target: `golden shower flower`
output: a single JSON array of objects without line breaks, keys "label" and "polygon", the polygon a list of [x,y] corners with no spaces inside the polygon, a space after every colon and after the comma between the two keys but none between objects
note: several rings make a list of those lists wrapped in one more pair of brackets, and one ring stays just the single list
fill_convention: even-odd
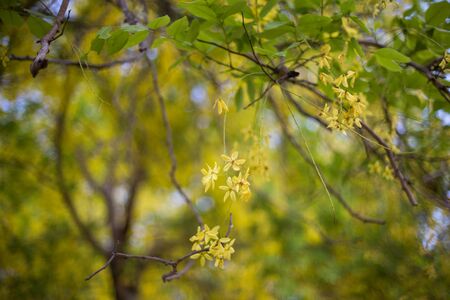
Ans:
[{"label": "golden shower flower", "polygon": [[219,187],[220,189],[225,191],[224,199],[224,203],[229,197],[234,201],[236,201],[236,195],[239,191],[239,185],[236,184],[231,177],[228,177],[226,183],[228,185],[224,186],[221,186]]},{"label": "golden shower flower", "polygon": [[202,174],[204,175],[202,179],[202,183],[205,187],[205,191],[206,193],[211,186],[213,191],[215,187],[215,182],[216,182],[218,178],[218,174],[220,170],[220,166],[219,168],[217,164],[215,161],[213,169],[207,163],[207,169],[204,169],[206,168],[201,169]]},{"label": "golden shower flower", "polygon": [[240,166],[244,164],[246,160],[244,159],[238,159],[238,152],[233,152],[230,157],[224,154],[221,155],[222,159],[225,161],[225,165],[223,169],[225,171],[229,171],[227,170],[231,168],[235,171],[239,171],[240,170]]},{"label": "golden shower flower", "polygon": [[221,112],[228,112],[228,107],[224,100],[223,100],[220,98],[218,98],[215,102],[213,108],[216,108],[217,106],[217,110],[219,115],[223,113]]}]

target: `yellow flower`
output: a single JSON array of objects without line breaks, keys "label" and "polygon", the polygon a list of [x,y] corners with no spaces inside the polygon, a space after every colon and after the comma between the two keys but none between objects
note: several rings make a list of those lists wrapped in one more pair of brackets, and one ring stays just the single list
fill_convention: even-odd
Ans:
[{"label": "yellow flower", "polygon": [[334,81],[334,84],[339,87],[342,84],[344,87],[348,88],[348,85],[347,76],[343,75],[338,76]]},{"label": "yellow flower", "polygon": [[224,203],[229,197],[234,201],[236,201],[236,195],[239,191],[239,185],[236,185],[236,184],[232,179],[231,177],[228,177],[226,183],[228,185],[224,186],[223,186],[218,187],[222,190],[226,191],[224,197]]},{"label": "yellow flower", "polygon": [[319,59],[319,67],[322,68],[324,67],[328,69],[330,68],[331,56],[328,55],[331,50],[331,46],[327,44],[325,44],[320,48],[320,52],[324,55]]},{"label": "yellow flower", "polygon": [[205,230],[204,228],[205,234],[205,244],[209,244],[212,241],[214,241],[218,239],[218,233],[220,226],[216,226],[211,229],[206,225],[205,226]]},{"label": "yellow flower", "polygon": [[325,84],[329,84],[333,82],[333,78],[329,75],[324,73],[320,73],[319,77],[320,81],[321,81]]},{"label": "yellow flower", "polygon": [[246,160],[244,159],[238,159],[238,152],[233,152],[230,157],[224,154],[221,155],[222,159],[225,161],[225,165],[223,169],[224,171],[228,171],[229,168],[230,170],[230,166],[234,171],[238,171],[240,170],[240,166],[244,164]]},{"label": "yellow flower", "polygon": [[223,100],[220,98],[218,98],[215,102],[213,107],[215,108],[217,106],[218,113],[219,115],[223,113],[221,112],[228,112],[228,107],[224,100]]},{"label": "yellow flower", "polygon": [[439,64],[439,68],[443,71],[445,70],[447,65],[450,61],[450,54],[445,51],[443,58]]},{"label": "yellow flower", "polygon": [[343,99],[344,98],[346,94],[346,90],[343,89],[338,87],[332,87],[333,91],[338,95],[336,96],[340,99]]},{"label": "yellow flower", "polygon": [[324,68],[329,69],[331,66],[330,67],[331,57],[327,55],[322,56],[319,60],[319,66],[320,68]]},{"label": "yellow flower", "polygon": [[214,191],[215,186],[215,182],[218,178],[218,174],[220,170],[220,166],[219,168],[217,164],[215,161],[213,169],[208,165],[207,164],[207,169],[203,168],[204,169],[201,169],[202,174],[204,175],[202,179],[202,183],[205,187],[205,191],[206,193],[211,186]]},{"label": "yellow flower", "polygon": [[197,253],[191,256],[190,258],[192,259],[196,259],[200,258],[200,262],[201,266],[204,266],[206,261],[207,260],[212,261],[213,259],[213,258],[208,252],[204,251],[204,252]]},{"label": "yellow flower", "polygon": [[249,169],[247,167],[247,172],[243,175],[242,175],[241,171],[237,177],[235,176],[233,177],[233,181],[238,190],[239,194],[241,200],[247,201],[251,198],[250,184],[248,180],[249,173]]},{"label": "yellow flower", "polygon": [[215,266],[222,268],[224,267],[224,260],[230,260],[232,255],[235,251],[233,247],[235,240],[228,237],[219,238],[218,235],[219,230],[219,226],[215,226],[215,227],[211,229],[205,223],[204,229],[198,228],[196,234],[190,238],[190,241],[194,243],[192,247],[192,251],[200,251],[190,256],[191,259],[199,259],[202,266],[204,266],[206,260],[213,261],[211,260],[215,259]]},{"label": "yellow flower", "polygon": [[231,255],[235,252],[234,248],[232,247],[235,241],[235,239],[231,240],[230,238],[222,238],[210,248],[210,252],[213,256],[215,259],[215,266],[223,269],[224,265],[224,259],[229,260],[231,259]]}]

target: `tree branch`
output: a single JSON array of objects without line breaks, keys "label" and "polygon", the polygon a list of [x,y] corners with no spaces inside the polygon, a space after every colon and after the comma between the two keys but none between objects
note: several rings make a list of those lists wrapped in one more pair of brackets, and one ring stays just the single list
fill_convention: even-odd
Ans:
[{"label": "tree branch", "polygon": [[386,142],[378,135],[366,124],[363,122],[361,122],[362,127],[380,144],[382,145],[386,153],[390,163],[394,171],[395,176],[397,177],[400,183],[402,188],[407,196],[410,203],[414,206],[419,205],[413,193],[410,188],[410,184],[400,169],[397,163],[395,155]]},{"label": "tree branch", "polygon": [[[362,122],[363,128],[383,147],[386,152],[387,156],[396,176],[397,177],[411,204],[415,206],[418,205],[417,201],[414,195],[409,187],[409,183],[397,164],[395,155],[385,141],[379,136],[366,124]],[[314,87],[295,80],[290,82],[292,82],[297,84],[306,88],[324,100],[328,102],[332,102],[332,99],[331,99],[322,93]]]},{"label": "tree branch", "polygon": [[216,43],[211,41],[207,41],[202,39],[197,39],[197,41],[202,43],[212,45],[219,48],[229,52],[230,53],[240,56],[244,57],[249,60],[260,66],[266,67],[275,73],[277,72],[277,69],[271,66],[260,62],[253,57],[247,54],[238,52],[233,50],[229,48]]},{"label": "tree branch", "polygon": [[[298,152],[305,162],[314,167],[314,164],[292,134],[290,132],[287,123],[282,115],[281,111],[276,102],[272,97],[269,97],[269,100],[272,105],[274,113],[278,120],[281,127],[283,133],[288,140],[297,152]],[[339,201],[348,212],[351,216],[365,223],[370,223],[382,225],[385,224],[385,221],[364,216],[354,211],[344,199],[337,190],[336,190],[323,178],[325,184],[330,193]]]},{"label": "tree branch", "polygon": [[[433,74],[429,68],[436,60],[433,60],[433,62],[427,66],[424,66],[413,61],[406,63],[406,65],[413,68],[426,77],[436,88],[446,101],[450,103],[450,93],[449,88],[440,82],[437,77],[433,75]],[[386,46],[378,43],[374,41],[366,40],[359,40],[359,44],[365,46],[369,46],[377,48],[385,48]],[[441,57],[439,60],[443,58]]]},{"label": "tree branch", "polygon": [[41,48],[30,66],[30,71],[33,77],[36,77],[40,70],[47,67],[47,61],[46,56],[50,50],[49,48],[51,43],[55,40],[57,33],[59,33],[60,28],[64,20],[64,16],[69,4],[69,0],[63,0],[60,7],[59,11],[56,17],[53,25],[50,31],[40,40]]},{"label": "tree branch", "polygon": [[[71,67],[86,68],[95,70],[99,70],[119,66],[123,64],[137,61],[141,56],[136,56],[132,57],[119,60],[96,64],[92,63],[88,63],[83,61],[76,61],[63,59],[53,58],[46,58],[47,63],[61,65]],[[9,55],[9,59],[13,61],[34,61],[36,57],[28,56],[18,56],[11,54],[13,55]]]},{"label": "tree branch", "polygon": [[180,263],[194,255],[200,253],[209,251],[209,248],[204,248],[204,249],[193,251],[175,260],[164,259],[164,258],[154,256],[142,255],[135,255],[118,252],[113,251],[110,257],[104,265],[94,272],[85,278],[86,282],[92,278],[105,269],[112,263],[115,258],[134,259],[149,260],[157,262],[167,266],[172,266],[172,271],[163,275],[162,278],[164,282],[172,280],[179,277],[188,271],[183,269],[183,270],[177,273],[177,267]]}]

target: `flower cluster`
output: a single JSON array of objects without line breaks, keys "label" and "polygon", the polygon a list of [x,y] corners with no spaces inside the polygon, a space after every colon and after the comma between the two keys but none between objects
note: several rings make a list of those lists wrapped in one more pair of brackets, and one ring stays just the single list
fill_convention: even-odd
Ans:
[{"label": "flower cluster", "polygon": [[329,69],[330,67],[330,63],[332,59],[333,58],[329,55],[331,50],[331,49],[330,45],[326,44],[320,48],[320,51],[322,55],[319,60],[319,67],[321,68],[325,68]]},{"label": "flower cluster", "polygon": [[450,62],[450,54],[445,51],[444,55],[440,63],[439,62],[439,67],[441,71],[445,72],[447,70],[447,66]]},{"label": "flower cluster", "polygon": [[204,266],[206,259],[210,261],[215,260],[214,266],[217,267],[224,268],[224,260],[230,260],[232,255],[235,251],[233,247],[235,240],[228,237],[219,237],[219,231],[220,227],[216,226],[211,229],[205,224],[202,230],[199,226],[197,229],[197,233],[189,239],[193,243],[192,247],[192,251],[198,252],[191,256],[191,259],[199,259],[202,266]]},{"label": "flower cluster", "polygon": [[217,106],[217,110],[219,115],[223,113],[221,112],[227,113],[228,111],[229,110],[227,105],[223,99],[218,98],[215,102],[213,106],[215,109]]},{"label": "flower cluster", "polygon": [[219,172],[221,168],[217,166],[217,163],[214,163],[214,168],[211,168],[207,163],[207,169],[203,168],[202,170],[201,168],[201,173],[204,175],[202,179],[202,184],[203,184],[205,188],[206,193],[211,186],[214,191],[215,185],[216,180],[217,182]]},{"label": "flower cluster", "polygon": [[268,160],[269,162],[268,155],[267,146],[269,143],[269,136],[265,134],[256,134],[252,128],[248,128],[243,130],[244,140],[248,142],[252,145],[249,150],[248,157],[249,168],[252,175],[258,174],[262,179],[268,180],[269,176],[268,173],[269,169]]},{"label": "flower cluster", "polygon": [[398,7],[398,4],[392,0],[378,0],[374,7],[373,12],[373,17],[374,17],[378,16],[381,12],[383,10],[387,7],[387,5],[391,3]]},{"label": "flower cluster", "polygon": [[356,95],[348,90],[354,86],[356,77],[356,73],[352,71],[348,71],[347,73],[341,75],[334,79],[332,76],[322,73],[319,77],[324,84],[333,84],[333,90],[338,100],[337,103],[333,103],[330,107],[327,103],[320,114],[328,123],[328,127],[333,129],[344,130],[353,128],[355,125],[361,128],[361,117],[363,114],[366,106],[364,96],[362,95]]},{"label": "flower cluster", "polygon": [[377,161],[368,165],[369,173],[381,175],[384,179],[389,180],[393,180],[393,172],[391,168],[387,166],[386,166],[383,168],[379,161]]},{"label": "flower cluster", "polygon": [[[229,156],[223,154],[221,157],[225,164],[222,169],[227,177],[225,181],[225,185],[221,185],[219,189],[225,192],[223,200],[226,201],[229,197],[233,202],[238,199],[246,201],[250,199],[251,195],[250,186],[250,182],[248,181],[249,173],[249,167],[244,173],[240,168],[245,164],[246,160],[239,157],[238,152],[234,152]],[[220,169],[216,163],[214,163],[214,169],[207,165],[207,169],[202,169],[201,171],[203,175],[202,182],[205,188],[205,192],[211,188],[214,190],[216,181],[217,181]],[[231,172],[235,174],[230,174]]]}]

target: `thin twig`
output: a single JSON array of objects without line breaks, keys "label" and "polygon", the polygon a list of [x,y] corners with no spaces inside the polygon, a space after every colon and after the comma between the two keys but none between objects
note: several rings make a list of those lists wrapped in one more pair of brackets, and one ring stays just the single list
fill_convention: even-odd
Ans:
[{"label": "thin twig", "polygon": [[253,62],[258,65],[262,66],[271,70],[276,73],[277,71],[277,69],[271,66],[260,62],[253,57],[247,54],[238,52],[227,47],[221,45],[217,43],[211,41],[207,41],[202,39],[197,39],[197,41],[202,43],[212,45],[216,47],[220,48],[233,54],[244,57],[249,60]]},{"label": "thin twig", "polygon": [[177,269],[178,264],[196,254],[209,251],[209,248],[204,248],[204,249],[193,251],[183,256],[176,260],[170,260],[155,256],[143,255],[135,255],[113,251],[110,257],[104,265],[85,278],[86,282],[107,268],[113,261],[116,258],[132,259],[149,260],[157,262],[172,267],[172,271],[164,275],[163,276],[163,281],[170,281],[167,278],[176,274],[178,274]]},{"label": "thin twig", "polygon": [[261,100],[269,91],[273,86],[275,84],[272,82],[270,82],[268,86],[259,97],[252,101],[243,108],[244,110],[247,109],[253,105],[257,102]]},{"label": "thin twig", "polygon": [[257,63],[260,67],[263,72],[270,78],[272,82],[276,83],[277,81],[265,70],[264,66],[259,59],[255,51],[249,34],[245,25],[243,12],[241,12],[242,25],[246,34],[246,36],[250,45],[253,55]]}]

